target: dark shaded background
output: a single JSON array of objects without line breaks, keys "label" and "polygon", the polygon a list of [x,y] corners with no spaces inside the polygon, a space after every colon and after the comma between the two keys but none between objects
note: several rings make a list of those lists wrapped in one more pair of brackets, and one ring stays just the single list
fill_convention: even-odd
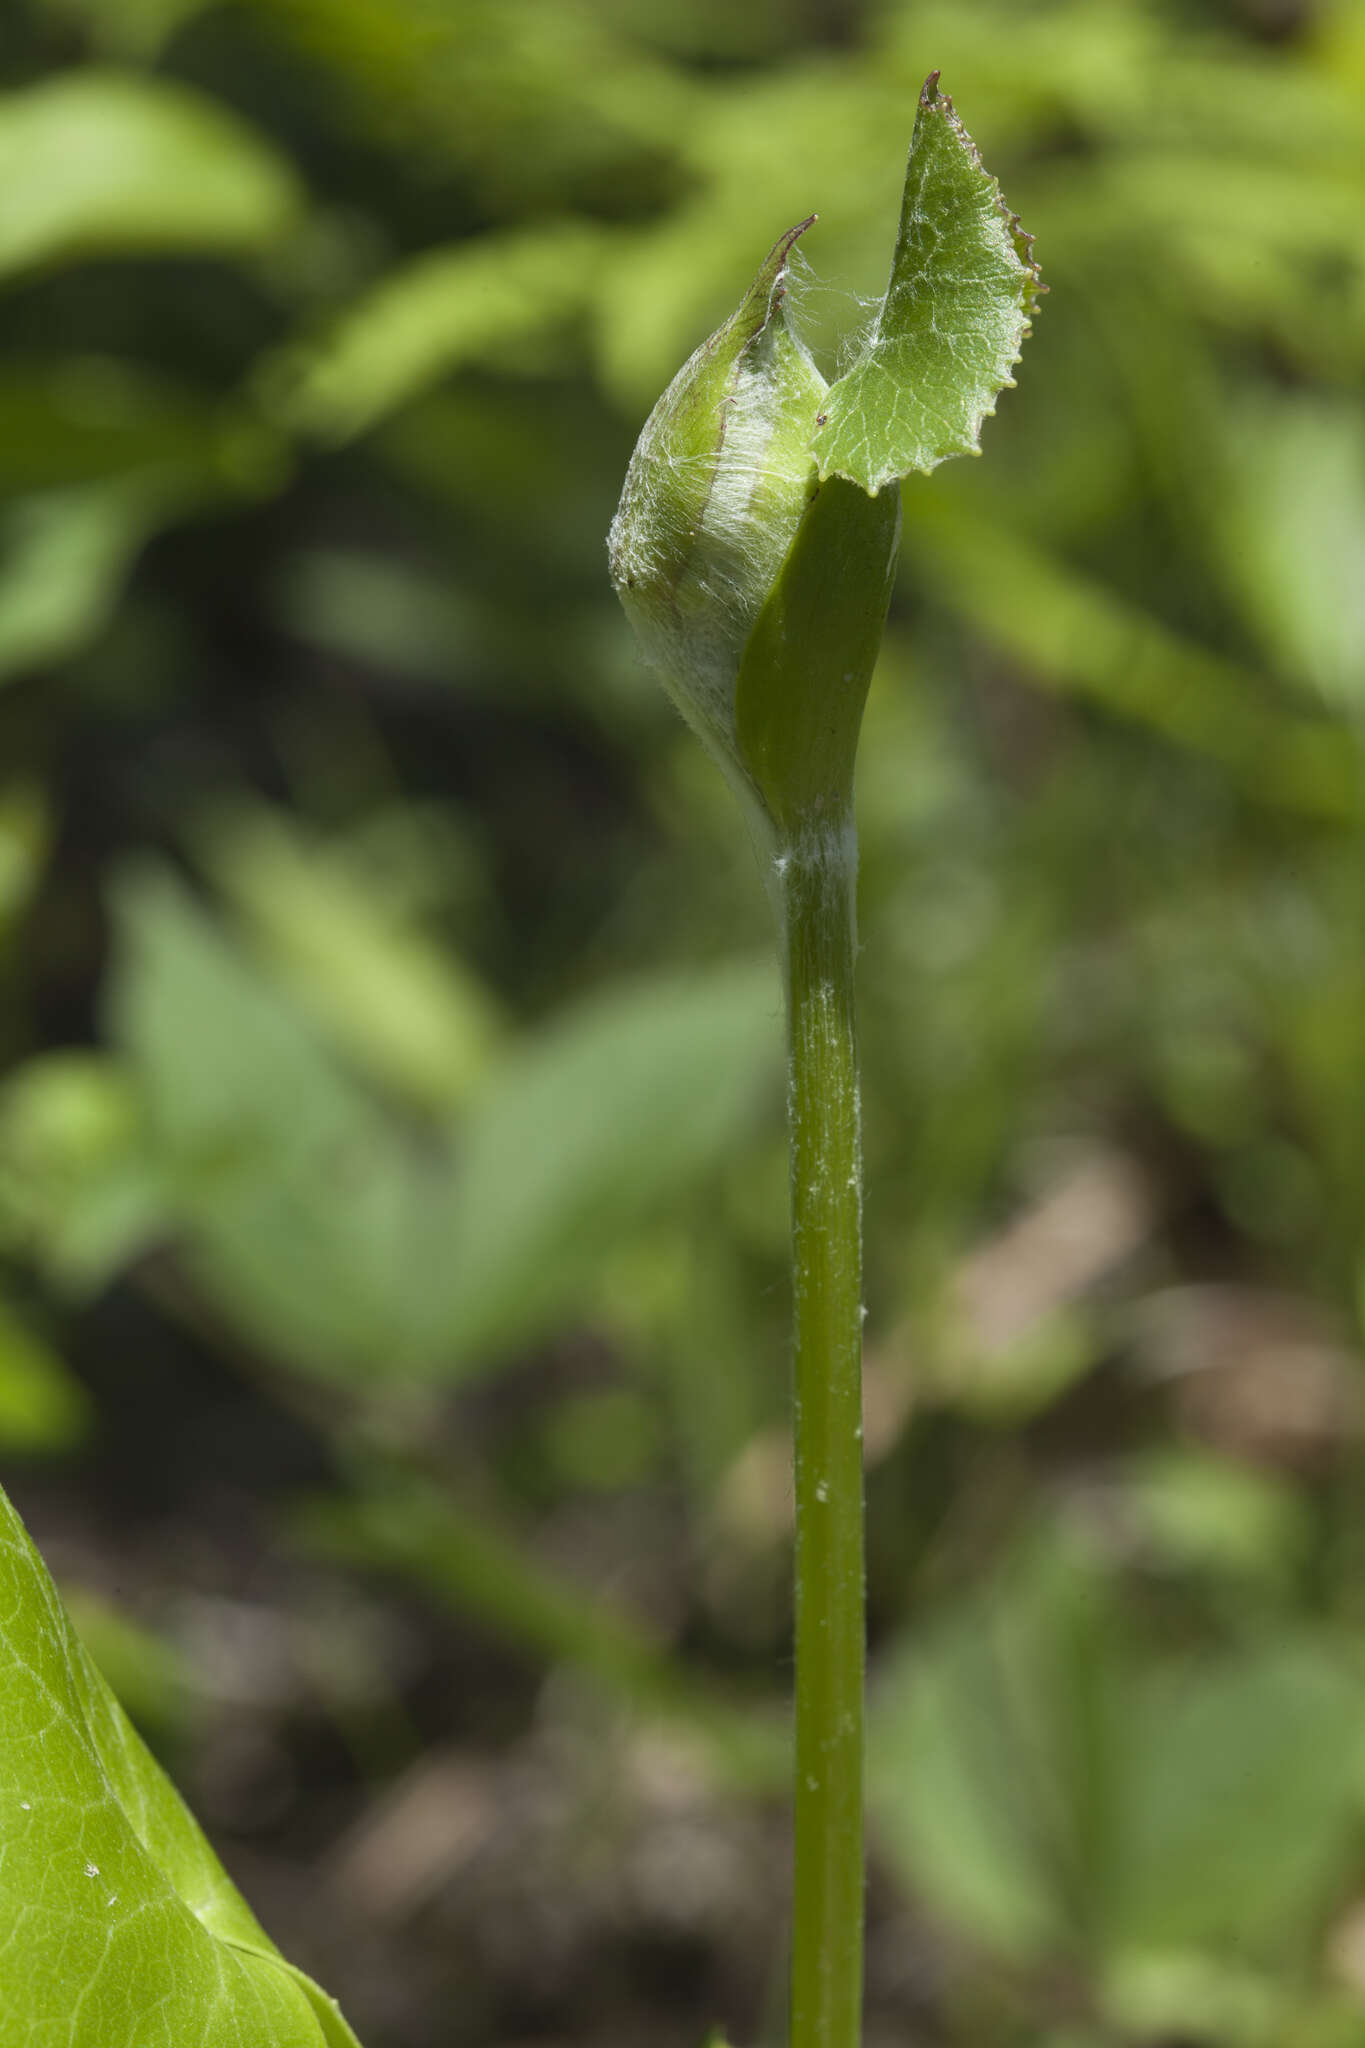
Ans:
[{"label": "dark shaded background", "polygon": [[868,2048],[1350,2048],[1365,2041],[1365,1564],[1359,1279],[1365,1224],[1365,9],[1340,5],[647,0],[8,0],[0,113],[0,1466],[110,1675],[280,1943],[340,1995],[368,2048],[694,2048],[714,2020],[744,2043],[781,2041],[789,1567],[781,1028],[761,887],[723,785],[640,668],[606,585],[603,537],[640,419],[785,226],[818,207],[796,304],[828,368],[882,284],[918,84],[936,65],[1036,241],[1051,293],[985,452],[906,487],[904,569],[869,713],[860,785],[867,1142],[873,1766]]}]

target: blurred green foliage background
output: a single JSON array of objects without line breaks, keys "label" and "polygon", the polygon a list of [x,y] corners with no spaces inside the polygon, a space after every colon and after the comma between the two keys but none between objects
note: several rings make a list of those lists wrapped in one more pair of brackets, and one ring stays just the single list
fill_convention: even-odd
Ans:
[{"label": "blurred green foliage background", "polygon": [[643,413],[786,225],[818,207],[796,304],[828,368],[883,281],[917,88],[935,65],[1036,242],[1051,293],[984,456],[908,485],[903,571],[861,753],[873,1750],[868,2048],[1352,2048],[1365,2042],[1365,1526],[1361,1266],[1365,1235],[1365,7],[1349,0],[188,0],[6,0],[0,16],[0,1464],[113,1680],[178,1774],[273,1933],[338,1992],[369,2048],[691,2045],[719,2018],[744,2042],[781,2041],[789,1537],[781,1017],[761,887],[727,791],[637,661],[606,584],[603,537]]}]

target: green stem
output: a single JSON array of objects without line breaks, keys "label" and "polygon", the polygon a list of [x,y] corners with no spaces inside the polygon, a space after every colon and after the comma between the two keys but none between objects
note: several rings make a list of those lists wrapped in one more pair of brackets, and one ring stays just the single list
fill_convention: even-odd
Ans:
[{"label": "green stem", "polygon": [[815,823],[791,836],[776,863],[790,1035],[789,1101],[794,1279],[796,1684],[791,2048],[858,2048],[861,2034],[863,1912],[863,1712],[865,1624],[861,1386],[862,1315],[860,1117],[854,1022],[856,844],[849,813],[832,826]]}]

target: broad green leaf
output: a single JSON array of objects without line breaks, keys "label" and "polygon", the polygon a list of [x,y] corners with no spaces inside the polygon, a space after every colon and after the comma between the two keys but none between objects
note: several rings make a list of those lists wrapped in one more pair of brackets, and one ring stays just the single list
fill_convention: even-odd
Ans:
[{"label": "broad green leaf", "polygon": [[869,1735],[870,1808],[881,1842],[928,1903],[988,1950],[1018,1960],[1062,1954],[1079,1942],[1078,1906],[1094,1912],[1104,1892],[1113,1853],[1112,1782],[1117,1762],[1114,1695],[1120,1675],[1114,1598],[1077,1546],[1052,1539],[1024,1544],[994,1585],[889,1664],[873,1696]]},{"label": "broad green leaf", "polygon": [[1351,1850],[1361,1758],[1362,1688],[1334,1654],[1294,1634],[1242,1655],[1176,1661],[1148,1673],[1138,1692],[1124,1779],[1122,1833],[1124,1844],[1113,1914],[1114,1939],[1125,1947],[1235,1942],[1246,1951],[1258,1944],[1280,1954],[1307,1936]]},{"label": "broad green leaf", "polygon": [[490,1055],[499,1029],[494,1004],[473,972],[454,954],[443,951],[341,853],[311,839],[301,826],[262,806],[224,814],[199,836],[207,870],[243,917],[250,938],[283,986],[333,1039],[361,1073],[432,1114],[450,1112],[471,1092]]},{"label": "broad green leaf", "polygon": [[292,172],[238,117],[187,88],[113,71],[68,71],[0,99],[0,188],[7,196],[0,218],[0,276],[88,257],[182,250],[236,252],[259,249],[291,226],[300,197]]},{"label": "broad green leaf", "polygon": [[604,1260],[693,1189],[776,1102],[781,1039],[771,970],[746,962],[612,991],[570,1010],[502,1061],[471,1100],[455,1145],[424,1139],[357,1085],[293,1008],[167,874],[146,870],[126,878],[118,902],[118,959],[111,1004],[113,1033],[132,1064],[146,1120],[148,1157],[183,1239],[186,1264],[221,1313],[265,1350],[317,1372],[367,1375],[466,1370],[493,1361],[592,1298]]},{"label": "broad green leaf", "polygon": [[776,1102],[782,1038],[774,979],[767,964],[743,961],[606,990],[565,1013],[509,1060],[465,1127],[452,1215],[433,1218],[444,1239],[428,1238],[428,1258],[443,1272],[444,1340],[452,1354],[468,1359],[500,1351],[534,1334],[567,1305],[592,1293],[595,1268],[631,1234],[711,1173]]},{"label": "broad green leaf", "polygon": [[1171,1657],[1120,1628],[1114,1583],[1096,1560],[1055,1539],[1018,1548],[998,1580],[889,1666],[874,1700],[871,1752],[872,1807],[888,1849],[927,1900],[985,1948],[1012,1958],[1062,1957],[1085,1948],[1125,1973],[1202,1948],[1254,1966],[1299,1959],[1350,1853],[1361,1757],[1361,1686],[1339,1651],[1302,1632],[1189,1658]]},{"label": "broad green leaf", "polygon": [[76,1636],[54,1587],[9,1500],[0,1492],[0,1925],[0,2038],[11,2048],[206,2048],[357,2048],[355,2037],[330,1999],[281,1957],[230,1883],[194,1820],[129,1723]]},{"label": "broad green leaf", "polygon": [[251,969],[193,898],[168,872],[147,866],[125,874],[115,897],[119,948],[109,1004],[114,1040],[130,1057],[141,1082],[141,1100],[155,1146],[187,1167],[197,1162],[201,1180],[231,1175],[257,1146],[268,1146],[279,1159],[356,1134],[350,1123],[358,1098],[282,997]]},{"label": "broad green leaf", "polygon": [[421,1164],[418,1144],[346,1072],[277,989],[250,964],[171,876],[148,868],[125,876],[117,898],[118,953],[109,1002],[113,1035],[131,1068],[145,1129],[143,1144],[192,1276],[228,1320],[267,1352],[318,1371],[365,1372],[400,1367],[411,1345],[405,1254],[428,1183],[441,1169]]},{"label": "broad green leaf", "polygon": [[871,493],[914,471],[927,472],[951,455],[977,452],[980,429],[1018,358],[1040,287],[1028,237],[1007,207],[934,72],[924,86],[912,140],[890,284],[857,361],[826,395],[823,422],[813,444],[820,476],[843,475]]}]

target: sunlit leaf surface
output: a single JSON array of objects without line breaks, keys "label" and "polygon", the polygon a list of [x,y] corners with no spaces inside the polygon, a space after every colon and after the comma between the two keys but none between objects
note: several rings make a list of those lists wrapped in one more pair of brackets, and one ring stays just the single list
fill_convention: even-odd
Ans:
[{"label": "sunlit leaf surface", "polygon": [[1010,377],[1039,287],[1028,238],[1008,210],[947,95],[938,91],[935,73],[924,86],[908,164],[900,224],[888,291],[853,368],[831,388],[814,448],[821,475],[841,474],[872,492],[912,472],[930,470],[951,455],[976,452],[981,424]]},{"label": "sunlit leaf surface", "polygon": [[224,1873],[193,1819],[132,1728],[76,1637],[50,1579],[9,1500],[0,1492],[0,1927],[0,2036],[9,2048],[104,2048],[135,2042],[142,2048],[356,2048],[355,2037],[325,1995],[277,1953]]}]

